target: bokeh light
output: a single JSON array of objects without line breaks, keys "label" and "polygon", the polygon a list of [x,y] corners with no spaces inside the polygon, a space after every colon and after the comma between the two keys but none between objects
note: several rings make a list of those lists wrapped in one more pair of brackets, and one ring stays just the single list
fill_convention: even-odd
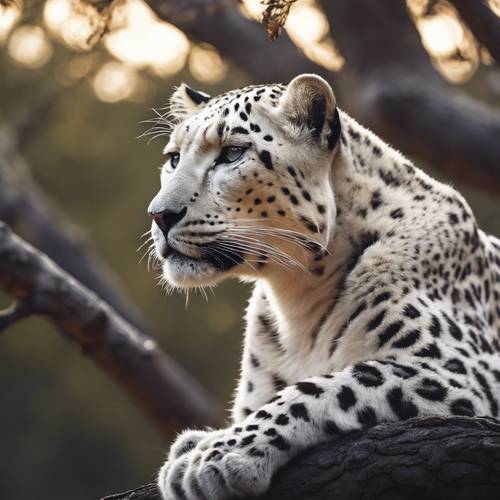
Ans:
[{"label": "bokeh light", "polygon": [[188,55],[190,44],[184,33],[172,25],[158,20],[156,16],[146,4],[139,0],[127,0],[114,9],[110,27],[111,31],[104,39],[104,45],[111,54],[121,61],[137,69],[147,68],[160,77],[167,77],[180,71],[184,66]]},{"label": "bokeh light", "polygon": [[101,67],[95,76],[93,82],[93,86],[96,96],[104,102],[113,103],[126,99],[132,96],[135,90],[138,80],[138,76],[135,70],[129,66],[116,61],[112,61],[105,64]]},{"label": "bokeh light", "polygon": [[221,57],[217,50],[212,46],[208,44],[200,44],[192,47],[189,57],[189,68],[191,73],[198,81],[210,84],[214,84],[223,80],[227,73],[228,67]]},{"label": "bokeh light", "polygon": [[69,47],[74,50],[83,51],[91,49],[99,39],[104,26],[104,20],[97,10],[90,5],[84,3],[77,0],[47,0],[44,7],[44,22],[54,36],[63,42]]},{"label": "bokeh light", "polygon": [[53,50],[52,46],[45,33],[40,27],[32,25],[24,25],[17,28],[12,34],[9,39],[8,46],[8,50],[9,54],[14,61],[19,64],[31,68],[38,68],[42,66],[51,58]]},{"label": "bokeh light", "polygon": [[[337,49],[333,40],[329,34],[329,24],[325,15],[315,0],[302,0],[292,5],[291,9],[285,25],[286,32],[294,43],[309,59],[331,71],[339,71],[345,62]],[[259,21],[262,19],[264,7],[259,0],[243,0],[240,7],[242,12],[246,17]]]},{"label": "bokeh light", "polygon": [[10,33],[13,28],[18,21],[20,17],[22,8],[21,4],[9,3],[8,5],[4,5],[0,4],[0,45],[6,40]]},{"label": "bokeh light", "polygon": [[427,50],[436,69],[449,81],[453,83],[462,83],[472,76],[480,63],[481,55],[477,42],[466,26],[462,23],[458,14],[451,5],[444,3],[435,4],[429,13],[427,2],[420,0],[408,0],[408,7],[413,16],[417,28],[420,34],[423,46]]},{"label": "bokeh light", "polygon": [[421,34],[424,47],[433,55],[437,57],[442,57],[451,55],[461,43],[464,36],[464,32],[461,24],[458,19],[448,14],[441,14],[434,16],[427,16],[422,18],[417,21],[418,28]]}]

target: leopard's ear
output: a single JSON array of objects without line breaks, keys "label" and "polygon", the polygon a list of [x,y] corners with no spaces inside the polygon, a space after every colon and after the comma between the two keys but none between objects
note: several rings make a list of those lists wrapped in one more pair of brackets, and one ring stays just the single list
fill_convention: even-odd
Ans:
[{"label": "leopard's ear", "polygon": [[206,93],[193,89],[186,84],[182,83],[174,92],[170,100],[170,111],[175,118],[180,121],[185,119],[198,110],[200,106],[209,101],[211,97]]},{"label": "leopard's ear", "polygon": [[330,128],[329,126],[336,117],[336,102],[334,94],[330,85],[322,77],[312,74],[303,74],[293,79],[289,84],[280,100],[279,109],[289,120],[292,124],[301,127],[306,127],[310,132],[313,137],[319,137]]}]

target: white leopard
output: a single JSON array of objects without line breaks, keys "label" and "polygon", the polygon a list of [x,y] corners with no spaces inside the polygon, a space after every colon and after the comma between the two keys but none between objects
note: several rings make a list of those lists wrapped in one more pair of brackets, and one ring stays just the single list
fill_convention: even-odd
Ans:
[{"label": "white leopard", "polygon": [[471,209],[456,190],[429,177],[412,163],[338,108],[330,84],[316,75],[300,75],[288,85],[260,85],[232,91],[213,98],[183,85],[173,94],[171,112],[175,117],[175,125],[165,150],[167,160],[161,172],[161,189],[149,206],[156,257],[161,261],[164,279],[177,288],[211,285],[232,276],[256,283],[247,311],[241,375],[233,405],[231,426],[221,430],[187,430],[177,438],[157,479],[164,499],[221,499],[259,495],[268,488],[274,473],[300,451],[346,431],[420,415],[498,415],[500,394],[500,241],[479,231]]}]

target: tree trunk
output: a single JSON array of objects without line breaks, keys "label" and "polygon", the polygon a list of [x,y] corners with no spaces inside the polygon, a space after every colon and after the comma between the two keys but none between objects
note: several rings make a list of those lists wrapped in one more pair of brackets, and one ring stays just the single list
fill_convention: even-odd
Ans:
[{"label": "tree trunk", "polygon": [[[488,418],[448,417],[421,417],[402,422],[381,424],[372,428],[343,435],[334,440],[311,449],[298,456],[276,475],[267,494],[262,496],[260,500],[420,500],[498,500],[500,496],[500,422]],[[102,500],[162,500],[154,484],[150,484],[132,491],[106,497]]]}]

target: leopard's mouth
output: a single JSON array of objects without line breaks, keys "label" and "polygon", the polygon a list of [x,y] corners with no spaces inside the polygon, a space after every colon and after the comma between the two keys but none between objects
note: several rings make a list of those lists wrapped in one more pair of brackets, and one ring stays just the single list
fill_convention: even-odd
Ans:
[{"label": "leopard's mouth", "polygon": [[239,253],[233,251],[224,253],[215,251],[213,247],[209,244],[197,248],[197,254],[193,256],[184,251],[177,246],[175,247],[169,244],[162,248],[163,270],[166,279],[173,285],[182,287],[201,286],[212,283],[219,280],[223,274],[229,271],[244,261],[243,256]]}]

